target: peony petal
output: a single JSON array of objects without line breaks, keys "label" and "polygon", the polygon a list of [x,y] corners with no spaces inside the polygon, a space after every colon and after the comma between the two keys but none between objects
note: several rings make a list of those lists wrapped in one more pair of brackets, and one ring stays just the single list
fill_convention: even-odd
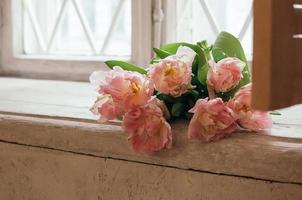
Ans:
[{"label": "peony petal", "polygon": [[99,113],[98,109],[109,99],[109,96],[104,95],[106,96],[101,96],[97,98],[97,99],[94,103],[94,104],[90,109],[90,110],[94,115],[98,115]]},{"label": "peony petal", "polygon": [[207,84],[211,86],[217,92],[227,92],[233,88],[239,83],[243,76],[242,75],[242,71],[245,66],[245,63],[240,60],[236,58],[234,58],[228,57],[221,60],[217,63],[215,63],[212,61],[209,62],[210,66],[211,66],[208,72],[207,77]]},{"label": "peony petal", "polygon": [[147,153],[149,154],[153,152],[158,151],[162,149],[171,147],[172,143],[172,138],[171,127],[166,121],[160,108],[157,104],[159,100],[153,99],[146,104],[146,105],[129,111],[125,114],[123,122],[123,127],[129,136],[129,141],[135,151],[142,153]]},{"label": "peony petal", "polygon": [[218,98],[207,101],[207,99],[201,99],[197,101],[194,107],[189,111],[194,112],[194,114],[189,124],[188,135],[189,138],[198,139],[202,141],[214,141],[219,139],[231,133],[236,129],[237,125],[236,126],[234,115],[230,112],[228,107],[224,103],[221,98]]},{"label": "peony petal", "polygon": [[102,85],[106,84],[106,76],[108,75],[109,71],[104,69],[105,70],[96,71],[91,74],[89,78],[89,80],[94,89],[98,90],[101,84]]},{"label": "peony petal", "polygon": [[181,60],[191,66],[196,55],[196,52],[190,48],[185,46],[181,46],[177,49],[176,56],[180,56],[180,60]]}]

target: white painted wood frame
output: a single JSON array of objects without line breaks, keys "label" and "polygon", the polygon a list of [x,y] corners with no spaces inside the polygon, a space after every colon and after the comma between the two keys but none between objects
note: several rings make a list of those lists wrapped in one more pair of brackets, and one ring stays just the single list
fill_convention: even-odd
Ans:
[{"label": "white painted wood frame", "polygon": [[[73,56],[69,57],[45,56],[31,56],[23,54],[22,33],[22,0],[3,0],[0,2],[1,10],[0,48],[2,51],[0,61],[0,75],[26,77],[42,79],[57,79],[70,80],[87,81],[88,77],[91,72],[105,66],[104,65],[104,61],[110,59],[118,59],[115,57],[77,57]],[[132,0],[132,54],[130,59],[126,57],[120,57],[119,59],[135,63],[135,64],[146,67],[152,54],[152,1]]]}]

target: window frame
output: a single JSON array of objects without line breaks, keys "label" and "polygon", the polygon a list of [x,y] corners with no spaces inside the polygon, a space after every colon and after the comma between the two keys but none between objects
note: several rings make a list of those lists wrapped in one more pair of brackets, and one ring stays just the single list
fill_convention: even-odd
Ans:
[{"label": "window frame", "polygon": [[[177,14],[177,6],[175,2],[176,1],[170,1],[164,0],[163,3],[163,8],[165,15],[163,22],[162,42],[164,43],[168,43],[177,41],[177,35],[172,33],[171,35],[171,30],[174,30],[178,25],[177,20],[175,17]],[[242,27],[238,35],[237,35],[241,43],[244,36],[248,30],[250,25],[253,24],[253,3],[252,1],[252,5],[246,17],[243,22]],[[208,17],[212,17],[211,22],[209,22],[214,29],[216,29],[217,35],[220,32],[225,30],[221,28],[217,25],[216,17],[215,16],[213,20],[213,14],[212,12],[208,10],[208,11],[203,10]],[[246,51],[246,56],[249,63],[251,64],[253,59],[253,53],[249,52],[248,54]],[[204,2],[204,4],[208,7],[209,7],[208,3]],[[200,38],[201,40],[204,38]],[[170,33],[169,35],[167,34]]]},{"label": "window frame", "polygon": [[[157,47],[172,40],[171,37],[167,35],[176,23],[172,16],[175,11],[175,2],[163,0],[146,1],[136,0],[132,0],[132,54],[130,59],[126,57],[94,56],[50,56],[28,55],[21,54],[23,49],[22,43],[18,42],[23,40],[22,35],[20,35],[22,28],[22,6],[22,0],[2,0],[0,4],[2,12],[1,14],[2,24],[0,32],[0,45],[1,49],[5,49],[1,55],[0,51],[0,75],[31,78],[42,79],[87,81],[90,74],[94,71],[105,67],[104,60],[115,59],[122,60],[136,64],[143,67],[148,67],[148,63],[152,56],[152,48]],[[19,16],[13,18],[12,15],[16,16],[19,12]],[[248,60],[251,61],[251,56]]]},{"label": "window frame", "polygon": [[105,57],[71,56],[43,56],[25,55],[22,53],[23,49],[22,42],[22,0],[4,0],[0,2],[1,10],[1,14],[0,18],[1,22],[0,39],[0,44],[2,52],[0,52],[0,75],[9,76],[43,79],[57,79],[66,80],[87,81],[90,73],[105,66],[104,61],[110,59],[118,59],[134,63],[141,66],[146,66],[152,55],[152,30],[153,26],[152,21],[152,1],[132,0],[132,40],[131,55],[130,59],[126,57]]}]

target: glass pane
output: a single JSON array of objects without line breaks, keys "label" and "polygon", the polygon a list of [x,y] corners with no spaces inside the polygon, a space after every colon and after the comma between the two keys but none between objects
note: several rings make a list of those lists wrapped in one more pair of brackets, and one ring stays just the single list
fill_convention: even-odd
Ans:
[{"label": "glass pane", "polygon": [[[169,42],[176,39],[177,41],[196,42],[205,39],[212,43],[214,42],[218,32],[223,31],[229,32],[238,37],[242,31],[244,33],[239,40],[241,40],[247,56],[250,57],[252,53],[252,19],[248,19],[248,15],[250,14],[252,6],[252,0],[176,0],[176,11],[175,13],[176,23],[175,31],[168,32],[168,38],[171,38]],[[247,30],[243,31],[243,27],[246,22],[248,22]]]},{"label": "glass pane", "polygon": [[[25,54],[56,55],[78,55],[83,56],[87,55],[100,56],[131,56],[131,0],[67,0],[65,5],[65,0],[24,0],[24,50]],[[64,4],[66,8],[62,8]]]},{"label": "glass pane", "polygon": [[53,53],[63,55],[71,54],[74,55],[88,55],[93,53],[93,51],[90,46],[86,35],[80,19],[74,6],[69,2],[69,4],[67,4],[66,11],[65,15],[62,16],[62,20],[60,24],[58,26],[58,30],[51,49],[50,48],[51,53]]}]

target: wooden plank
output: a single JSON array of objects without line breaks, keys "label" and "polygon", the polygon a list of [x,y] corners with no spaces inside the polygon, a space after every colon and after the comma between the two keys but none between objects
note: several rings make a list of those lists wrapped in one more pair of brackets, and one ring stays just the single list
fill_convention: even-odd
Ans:
[{"label": "wooden plank", "polygon": [[302,38],[295,38],[294,41],[296,50],[295,55],[295,62],[296,60],[295,67],[295,73],[298,77],[302,77]]},{"label": "wooden plank", "polygon": [[93,120],[98,119],[89,110],[98,94],[96,93],[89,83],[58,81],[36,80],[25,79],[7,78],[2,77],[0,80],[0,111],[4,112],[19,113],[35,115],[40,115],[56,117],[67,117],[71,118]]},{"label": "wooden plank", "polygon": [[0,100],[0,113],[14,113],[30,115],[54,117],[71,118],[76,119],[87,120],[91,120],[95,121],[98,117],[94,115],[89,111],[89,107],[87,106],[82,108],[80,107],[74,107],[70,105],[69,106],[55,105],[41,104],[32,102],[28,102],[8,100]]},{"label": "wooden plank", "polygon": [[[93,123],[65,120],[57,120],[46,118],[36,118],[30,117],[1,115],[0,120],[0,140],[35,146],[44,147],[85,154],[88,154],[108,158],[106,157],[173,167],[184,169],[189,169],[234,175],[245,176],[256,178],[286,182],[293,182],[302,183],[302,139],[297,138],[279,137],[241,133],[234,134],[230,137],[217,142],[205,144],[198,141],[188,140],[186,135],[187,131],[187,125],[182,122],[173,124],[172,128],[174,136],[173,145],[172,149],[163,151],[151,156],[136,154],[128,145],[126,136],[119,125],[100,125]],[[273,131],[281,133],[284,135],[294,132],[301,136],[302,131],[302,126],[292,126],[293,130],[288,129],[289,125],[275,126]]]},{"label": "wooden plank", "polygon": [[[292,127],[293,129],[295,125],[299,125],[302,126],[302,105],[300,104],[296,105],[291,107],[278,110],[281,114],[282,115],[272,116],[272,119],[274,123],[273,128],[271,132],[272,135],[280,136],[285,137],[290,137],[291,133],[295,133],[295,134],[291,136],[298,138],[302,138],[302,136],[301,131],[297,130],[295,132],[294,128],[291,132],[290,130]],[[276,130],[274,129],[279,129],[278,125],[282,125],[281,124],[288,127],[289,128],[288,131],[283,130],[283,131],[288,133],[283,135],[279,134],[276,134]],[[299,82],[299,80],[296,81]]]},{"label": "wooden plank", "polygon": [[297,4],[302,4],[302,0],[294,0],[294,3]]},{"label": "wooden plank", "polygon": [[[6,78],[1,77],[0,80],[0,113],[14,113],[19,115],[42,116],[50,118],[71,118],[82,121],[83,120],[93,122],[98,118],[94,115],[89,111],[90,106],[92,105],[97,94],[88,83],[57,81],[35,80],[26,79]],[[290,111],[286,117],[275,118],[285,124],[293,124],[302,123],[302,119],[298,117],[299,113],[295,113],[295,110],[289,109]],[[297,58],[301,58],[302,50],[302,40],[298,38],[294,44],[299,44],[300,49]],[[294,73],[297,74],[298,70]]]},{"label": "wooden plank", "polygon": [[[107,157],[130,160],[187,169],[206,170],[216,173],[236,174],[253,177],[294,182],[302,182],[302,171],[293,167],[288,171],[288,163],[292,166],[301,166],[302,158],[296,156],[301,154],[301,146],[297,138],[302,137],[301,130],[301,109],[297,108],[282,111],[283,116],[275,116],[274,120],[276,123],[271,132],[265,132],[268,134],[281,137],[273,137],[248,135],[240,133],[236,134],[230,138],[216,143],[202,144],[200,142],[187,140],[186,135],[188,122],[173,123],[174,139],[174,149],[167,151],[161,152],[153,156],[146,156],[138,155],[130,149],[119,123],[111,123],[107,125],[100,125],[88,118],[88,110],[85,104],[89,104],[89,98],[94,96],[87,92],[89,88],[87,83],[83,85],[75,83],[47,81],[9,79],[0,79],[0,93],[1,97],[0,104],[1,109],[18,114],[20,116],[4,114],[0,115],[0,140],[58,149]],[[253,162],[262,163],[251,169],[249,164],[251,161],[250,157],[254,158]],[[263,147],[267,150],[268,157],[263,156]],[[68,101],[69,98],[82,100],[84,101]],[[280,165],[280,159],[289,160]],[[33,115],[23,117],[24,113]],[[285,150],[289,154],[283,154]],[[24,98],[28,101],[23,103]],[[67,120],[66,117],[73,118]]]},{"label": "wooden plank", "polygon": [[235,199],[240,200],[259,200],[282,199],[301,200],[302,186],[297,184],[277,183],[238,177],[211,174],[177,169],[109,159],[100,158],[56,151],[10,144],[0,143],[0,172],[1,176],[0,185],[0,193],[1,199],[17,200],[21,199],[28,200],[38,199],[51,200],[109,199],[117,199],[134,200],[147,199],[158,200],[162,199],[169,200],[187,200],[196,199],[219,200],[231,200]]},{"label": "wooden plank", "polygon": [[[296,49],[295,56],[295,76],[293,80],[293,103],[295,103],[297,104],[302,102],[302,38],[295,38],[294,41]],[[301,20],[301,24],[302,26],[302,22]],[[301,12],[302,14],[302,9]],[[301,19],[302,21],[302,18]]]},{"label": "wooden plank", "polygon": [[[271,1],[254,0],[254,35],[253,42],[254,40],[253,55],[252,79],[253,83],[253,97],[252,101],[254,106],[259,109],[267,109],[270,103],[270,92],[271,86],[270,77],[270,73],[271,59],[270,61],[271,53],[271,36],[272,32],[270,24],[271,24],[271,14],[272,16],[271,7]],[[268,67],[261,67],[266,66]]]},{"label": "wooden plank", "polygon": [[293,101],[295,103],[297,103],[301,102],[302,98],[302,74],[300,78],[296,78],[293,82],[294,87],[293,94],[294,92]]},{"label": "wooden plank", "polygon": [[253,104],[256,109],[265,110],[270,110],[285,107],[292,105],[292,96],[291,92],[292,84],[292,78],[294,74],[294,62],[294,46],[292,38],[294,30],[293,13],[293,6],[291,1],[261,0],[254,0],[254,49],[253,72]]},{"label": "wooden plank", "polygon": [[30,102],[40,104],[67,106],[79,107],[80,108],[87,107],[93,103],[97,95],[96,91],[92,87],[89,83],[80,82],[64,81],[37,80],[30,79],[26,79],[10,78],[0,77],[0,100],[7,100],[25,102]]},{"label": "wooden plank", "polygon": [[[294,38],[296,50],[295,55],[296,55],[295,62],[296,60],[295,67],[295,76],[293,80],[293,103],[301,103],[302,101],[302,38]],[[302,25],[302,22],[301,23]]]},{"label": "wooden plank", "polygon": [[302,10],[301,8],[299,9],[295,9],[294,13],[295,25],[295,34],[302,34]]}]

